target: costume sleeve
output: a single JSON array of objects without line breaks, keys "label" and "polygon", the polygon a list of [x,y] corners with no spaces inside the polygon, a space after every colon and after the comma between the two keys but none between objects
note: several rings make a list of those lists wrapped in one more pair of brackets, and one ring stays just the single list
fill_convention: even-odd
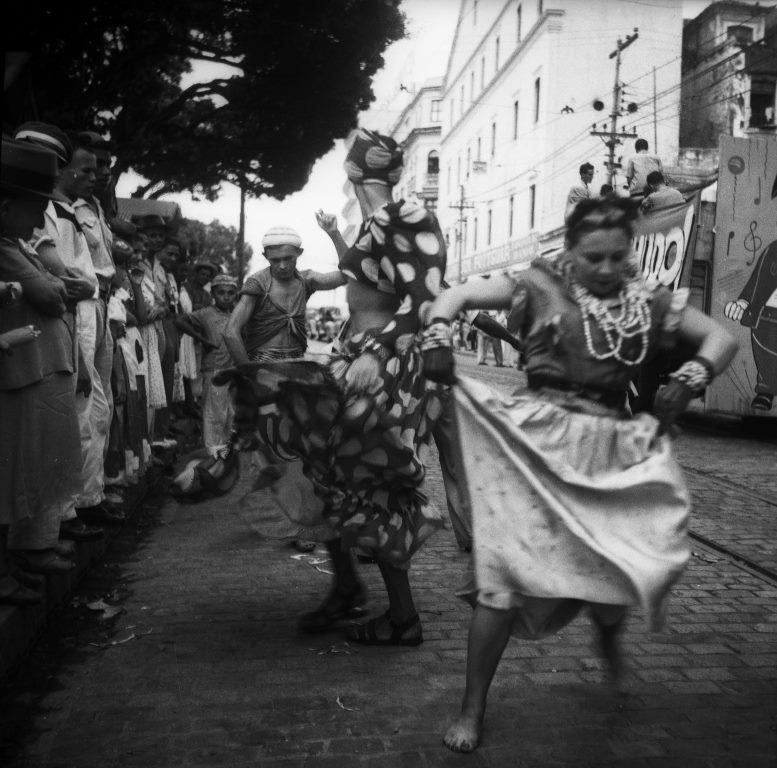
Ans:
[{"label": "costume sleeve", "polygon": [[522,338],[526,335],[530,324],[531,283],[523,277],[519,278],[512,277],[515,281],[515,286],[511,300],[511,304],[507,319],[507,328],[509,332]]},{"label": "costume sleeve", "polygon": [[[441,284],[445,267],[445,243],[436,219],[417,203],[390,203],[375,213],[368,231],[356,247],[365,251],[360,268],[380,290],[394,291],[401,303],[391,320],[375,337],[371,343],[393,351],[397,339],[406,334],[414,335],[419,329],[431,304],[441,291]],[[372,348],[379,353],[379,348]]]}]

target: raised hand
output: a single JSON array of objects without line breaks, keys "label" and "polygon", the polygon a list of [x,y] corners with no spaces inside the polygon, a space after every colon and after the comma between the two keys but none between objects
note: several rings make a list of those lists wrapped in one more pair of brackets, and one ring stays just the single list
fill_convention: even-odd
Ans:
[{"label": "raised hand", "polygon": [[330,234],[338,231],[337,218],[335,214],[325,213],[321,208],[315,212],[316,220],[320,228]]}]

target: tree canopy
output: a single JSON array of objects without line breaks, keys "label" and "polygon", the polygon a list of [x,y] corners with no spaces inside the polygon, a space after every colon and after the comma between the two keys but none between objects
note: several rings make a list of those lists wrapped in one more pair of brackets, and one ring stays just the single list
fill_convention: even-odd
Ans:
[{"label": "tree canopy", "polygon": [[[29,0],[6,10],[13,47],[33,53],[16,88],[16,119],[40,119],[72,130],[95,129],[113,140],[119,173],[131,168],[155,182],[137,192],[148,196],[187,190],[213,200],[225,180],[243,187],[249,195],[269,194],[280,199],[304,186],[313,164],[356,124],[357,114],[374,100],[370,81],[383,64],[382,54],[389,43],[404,36],[404,19],[397,0],[135,0],[131,4],[111,0]],[[220,74],[191,83],[203,63],[221,65]]]},{"label": "tree canopy", "polygon": [[[242,278],[247,275],[239,276],[236,252],[237,231],[234,226],[222,224],[218,219],[206,224],[198,220],[184,219],[178,229],[177,236],[188,253],[190,262],[194,263],[199,260],[206,260],[224,266],[227,272],[233,276]],[[244,271],[248,269],[253,253],[253,248],[248,244],[244,244]]]}]

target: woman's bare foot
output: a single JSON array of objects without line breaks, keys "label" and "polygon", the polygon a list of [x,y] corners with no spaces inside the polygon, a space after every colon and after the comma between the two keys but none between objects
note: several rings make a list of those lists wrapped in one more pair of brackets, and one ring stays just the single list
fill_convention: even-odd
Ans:
[{"label": "woman's bare foot", "polygon": [[482,719],[478,717],[461,714],[449,728],[444,737],[444,744],[451,750],[455,752],[469,753],[474,751],[477,747],[479,743],[482,726]]}]

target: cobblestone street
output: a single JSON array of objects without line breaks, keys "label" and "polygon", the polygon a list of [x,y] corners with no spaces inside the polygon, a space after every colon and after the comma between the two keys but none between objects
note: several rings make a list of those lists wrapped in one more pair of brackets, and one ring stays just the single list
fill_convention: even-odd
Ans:
[{"label": "cobblestone street", "polygon": [[[360,648],[345,644],[341,631],[305,637],[295,630],[296,617],[319,602],[329,582],[323,549],[309,556],[253,534],[246,505],[247,478],[225,499],[188,506],[166,500],[141,532],[128,525],[108,552],[105,563],[82,583],[73,603],[49,628],[37,649],[12,679],[0,703],[3,719],[1,761],[7,768],[175,768],[179,766],[259,766],[277,768],[373,766],[427,768],[435,766],[600,766],[692,768],[766,768],[777,765],[777,579],[777,505],[774,491],[777,439],[748,437],[743,427],[689,420],[676,444],[696,504],[691,529],[718,548],[694,538],[691,562],[671,601],[666,632],[645,633],[640,614],[633,614],[624,640],[631,664],[625,691],[614,692],[605,681],[587,618],[580,618],[553,638],[536,644],[511,640],[495,679],[482,747],[471,756],[450,754],[440,737],[457,710],[463,688],[469,608],[453,595],[468,566],[449,529],[438,533],[414,559],[411,576],[424,628],[425,643],[417,649]],[[97,618],[77,604],[112,592],[124,612],[113,620],[110,632],[97,633]],[[522,378],[512,369],[476,368],[469,357],[460,366],[506,391]],[[370,589],[370,610],[383,610],[382,585],[375,565],[360,567]],[[440,470],[432,465],[429,494],[444,509]]]}]

